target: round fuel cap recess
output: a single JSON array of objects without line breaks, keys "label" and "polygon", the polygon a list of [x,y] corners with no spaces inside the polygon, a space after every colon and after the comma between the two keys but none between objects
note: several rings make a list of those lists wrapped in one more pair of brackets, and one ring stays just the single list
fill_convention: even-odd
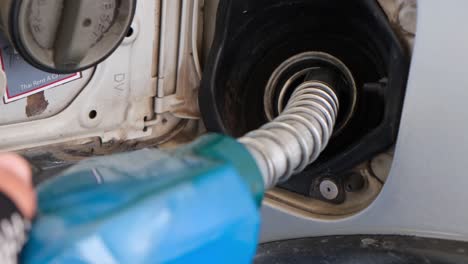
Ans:
[{"label": "round fuel cap recess", "polygon": [[[1,15],[2,29],[18,51],[29,63],[38,68],[49,72],[60,73],[70,73],[84,70],[94,66],[106,58],[119,46],[126,34],[131,24],[135,10],[136,0],[9,0],[0,5],[2,9]],[[8,12],[3,12],[4,8],[8,8]]]}]

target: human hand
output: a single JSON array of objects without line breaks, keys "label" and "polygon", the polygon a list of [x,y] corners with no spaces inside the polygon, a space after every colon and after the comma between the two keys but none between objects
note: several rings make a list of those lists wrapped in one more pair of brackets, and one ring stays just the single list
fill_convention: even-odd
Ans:
[{"label": "human hand", "polygon": [[27,240],[27,234],[30,228],[30,222],[34,216],[36,211],[36,197],[32,182],[32,175],[31,170],[26,160],[19,156],[14,154],[0,154],[0,263],[7,264],[12,264],[17,263],[18,256]]},{"label": "human hand", "polygon": [[0,154],[0,192],[4,194],[11,199],[21,213],[30,220],[34,217],[36,210],[36,197],[32,182],[32,173],[28,162],[18,155],[12,154]]}]

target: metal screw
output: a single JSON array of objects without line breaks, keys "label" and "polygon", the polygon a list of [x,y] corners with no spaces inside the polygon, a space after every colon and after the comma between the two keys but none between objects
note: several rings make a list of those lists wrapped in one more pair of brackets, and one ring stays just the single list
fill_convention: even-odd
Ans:
[{"label": "metal screw", "polygon": [[320,190],[321,195],[326,199],[329,200],[333,200],[337,198],[339,194],[339,189],[336,183],[330,180],[323,180],[320,184],[319,188]]}]

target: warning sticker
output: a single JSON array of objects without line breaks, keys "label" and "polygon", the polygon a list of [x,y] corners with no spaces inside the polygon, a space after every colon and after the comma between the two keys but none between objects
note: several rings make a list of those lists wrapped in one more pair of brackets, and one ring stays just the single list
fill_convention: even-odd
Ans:
[{"label": "warning sticker", "polygon": [[81,72],[70,74],[54,74],[42,71],[35,68],[26,62],[10,45],[3,37],[0,37],[0,61],[7,78],[7,85],[4,97],[5,104],[6,103],[12,102],[60,85],[82,78]]}]

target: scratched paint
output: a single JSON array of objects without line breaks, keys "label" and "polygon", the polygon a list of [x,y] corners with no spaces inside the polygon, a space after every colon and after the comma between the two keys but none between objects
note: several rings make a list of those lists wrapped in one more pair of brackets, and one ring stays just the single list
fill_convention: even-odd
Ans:
[{"label": "scratched paint", "polygon": [[44,92],[43,91],[36,94],[31,95],[27,97],[27,103],[25,111],[27,116],[30,117],[36,116],[42,114],[47,108],[49,104],[50,103],[46,100]]}]

